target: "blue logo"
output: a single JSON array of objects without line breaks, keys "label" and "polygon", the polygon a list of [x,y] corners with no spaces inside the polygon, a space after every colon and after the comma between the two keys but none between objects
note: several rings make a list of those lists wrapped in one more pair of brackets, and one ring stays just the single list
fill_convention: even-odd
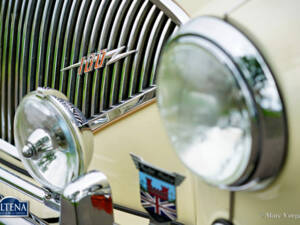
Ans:
[{"label": "blue logo", "polygon": [[26,201],[23,202],[18,200],[17,198],[9,197],[4,197],[0,202],[0,217],[24,217],[28,216],[28,202]]}]

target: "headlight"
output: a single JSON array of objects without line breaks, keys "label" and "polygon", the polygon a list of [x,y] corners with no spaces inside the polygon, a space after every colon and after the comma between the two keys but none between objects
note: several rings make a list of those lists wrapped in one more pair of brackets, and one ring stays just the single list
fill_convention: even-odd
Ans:
[{"label": "headlight", "polygon": [[16,112],[14,125],[15,139],[16,145],[23,163],[28,171],[35,179],[46,187],[56,192],[62,192],[65,186],[84,172],[89,160],[91,154],[92,148],[91,140],[86,139],[90,134],[89,130],[79,129],[85,122],[85,119],[79,110],[67,101],[65,96],[57,91],[41,89],[27,95],[21,102]]},{"label": "headlight", "polygon": [[161,114],[175,150],[180,158],[186,166],[201,177],[207,182],[218,187],[234,190],[247,189],[259,189],[263,187],[273,179],[281,167],[284,159],[286,126],[283,111],[283,105],[273,77],[264,60],[250,41],[242,34],[232,26],[219,19],[207,17],[201,17],[183,26],[169,42],[163,52],[158,73],[159,92],[158,97]]}]

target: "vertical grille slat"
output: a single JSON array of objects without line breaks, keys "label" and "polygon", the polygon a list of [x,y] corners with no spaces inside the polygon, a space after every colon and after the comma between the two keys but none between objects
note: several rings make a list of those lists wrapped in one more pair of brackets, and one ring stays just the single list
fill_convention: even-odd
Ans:
[{"label": "vertical grille slat", "polygon": [[[98,23],[95,23],[93,29],[91,39],[89,45],[89,50],[97,52],[98,51],[97,46],[99,42],[100,34],[102,30],[104,21],[108,11],[110,3],[109,1],[102,1],[98,10],[95,21],[98,21]],[[100,77],[96,75],[98,74],[95,72],[88,72],[90,73],[86,74],[87,76],[91,77],[92,83],[92,87],[91,98],[90,103],[91,101],[91,116],[92,116],[98,112],[100,91]]]},{"label": "vertical grille slat", "polygon": [[[118,45],[119,38],[121,34],[122,25],[124,22],[126,14],[129,9],[130,5],[130,1],[123,0],[117,13],[116,16],[113,26],[111,34],[109,40],[108,49],[115,49],[119,46]],[[115,104],[117,104],[118,90],[119,77],[114,73],[115,69],[115,65],[110,65],[107,69],[111,77],[111,88],[109,100],[109,108],[110,108]]]},{"label": "vertical grille slat", "polygon": [[[129,37],[130,31],[134,22],[134,20],[138,12],[138,9],[141,7],[142,1],[134,0],[127,14],[121,31],[121,35],[119,40],[118,47],[122,47],[122,46],[126,45],[128,37]],[[117,92],[118,97],[118,103],[120,103],[123,99],[123,94],[122,96],[123,90],[124,78],[125,78],[123,73],[122,75],[122,68],[124,61],[124,59],[123,59],[119,61],[114,65],[113,76],[117,77],[116,82],[119,80],[120,81],[116,84],[119,88],[118,94]]]},{"label": "vertical grille slat", "polygon": [[149,86],[151,86],[155,85],[156,75],[155,77],[156,73],[157,67],[161,51],[162,48],[164,43],[165,43],[167,39],[171,34],[173,31],[175,27],[175,24],[172,23],[171,19],[168,19],[168,20],[161,34],[158,44],[154,59],[154,61],[152,69],[150,78],[150,82]]},{"label": "vertical grille slat", "polygon": [[37,8],[34,14],[34,18],[31,32],[30,43],[29,55],[28,66],[28,74],[27,79],[28,77],[27,86],[27,92],[29,92],[36,89],[37,87],[35,84],[36,80],[36,76],[34,76],[34,75],[36,71],[36,67],[35,67],[37,60],[37,53],[39,42],[39,35],[41,19],[43,13],[45,1],[43,0],[38,0],[38,2],[36,8]]},{"label": "vertical grille slat", "polygon": [[[113,0],[107,14],[107,16],[104,22],[103,32],[102,30],[98,46],[98,50],[102,50],[103,49],[107,46],[108,42],[108,38],[110,34],[112,26],[113,20],[120,4],[122,2],[119,0]],[[100,96],[99,111],[101,112],[106,106],[107,108],[108,102],[106,96],[108,95],[107,91],[108,87],[108,77],[106,71],[107,68],[101,68],[96,72],[99,77],[101,72],[102,78],[100,89]]]},{"label": "vertical grille slat", "polygon": [[[151,7],[151,3],[149,1],[145,1],[141,8],[140,9],[138,14],[135,19],[133,26],[130,33],[128,43],[127,50],[136,50],[136,48],[137,40],[141,31],[143,23]],[[130,76],[131,68],[133,61],[133,56],[131,55],[126,58],[125,58],[122,70],[122,78],[121,83],[122,91],[121,95],[123,99],[122,100],[132,96],[128,93],[130,93],[132,86],[131,88],[130,81],[131,77]]]},{"label": "vertical grille slat", "polygon": [[[97,9],[98,9],[101,2],[100,0],[97,0],[92,2],[91,9],[89,12],[86,22],[85,28],[83,33],[84,35],[81,45],[80,53],[80,57],[91,54],[96,50],[89,48],[91,44],[90,42],[90,38],[92,34],[92,31],[94,27],[94,22],[97,15]],[[88,117],[90,117],[90,104],[89,100],[91,95],[91,86],[92,78],[90,74],[87,74],[84,78],[83,84],[82,97],[81,103],[82,107],[82,112]]]},{"label": "vertical grille slat", "polygon": [[[88,14],[88,10],[91,3],[91,0],[84,0],[81,6],[79,13],[75,30],[71,55],[71,64],[75,64],[76,63],[80,60],[79,56],[80,52],[81,42],[83,34],[83,31],[86,19]],[[82,103],[77,100],[81,97],[82,92],[81,92],[83,84],[82,76],[77,76],[77,71],[76,69],[72,69],[71,71],[70,69],[69,76],[70,76],[76,80],[75,87],[75,88],[72,92],[71,96],[73,96],[75,106],[77,106],[80,110],[81,108],[81,104]]]},{"label": "vertical grille slat", "polygon": [[139,39],[137,42],[137,49],[136,47],[137,52],[134,58],[133,66],[132,66],[130,74],[129,73],[130,77],[129,91],[128,96],[131,97],[135,94],[137,93],[138,85],[139,74],[141,74],[141,65],[144,55],[145,51],[145,47],[143,46],[147,46],[147,44],[149,37],[150,32],[153,26],[153,24],[159,12],[156,7],[157,6],[152,6],[152,7],[145,20],[144,24],[142,28],[141,33],[145,35],[139,35]]},{"label": "vertical grille slat", "polygon": [[150,81],[151,66],[153,62],[154,58],[155,51],[159,40],[159,36],[160,36],[164,25],[167,20],[167,19],[163,12],[160,12],[153,26],[145,52],[145,55],[141,71],[141,77],[139,83],[139,90],[137,91],[141,92],[144,88],[146,88]]},{"label": "vertical grille slat", "polygon": [[[83,23],[82,18],[84,12],[85,14],[87,3],[90,1],[83,1],[74,7],[76,7],[76,8],[73,13],[72,22],[75,24],[71,27],[72,29],[72,35],[70,35],[67,45],[68,45],[67,54],[65,58],[65,66],[72,65],[72,63],[77,63],[77,61],[74,61],[74,50],[76,41],[78,44],[78,39],[80,39],[75,36],[80,34],[80,38],[81,40],[81,35],[83,34],[78,31],[80,27],[81,23]],[[77,76],[73,76],[73,70],[71,70],[66,72],[68,79],[67,95],[71,102],[75,103],[75,99],[76,80]],[[76,18],[75,16],[76,13]]]},{"label": "vertical grille slat", "polygon": [[4,76],[7,74],[7,62],[9,43],[9,39],[11,18],[11,13],[13,6],[13,2],[9,0],[6,11],[5,20],[3,20],[3,24],[4,30],[2,39],[4,44],[2,47],[2,67],[0,67],[2,76],[1,80],[2,96],[2,121],[5,128],[3,133],[4,137],[5,140],[9,140],[10,142],[11,137],[10,133],[11,129],[11,124],[9,123],[8,104],[9,98],[12,97],[8,95],[8,76]]},{"label": "vertical grille slat", "polygon": [[44,82],[45,68],[47,48],[48,38],[48,34],[49,32],[52,13],[53,13],[54,1],[48,0],[46,3],[44,11],[42,18],[40,32],[39,36],[39,40],[37,54],[36,72],[35,79],[36,77],[35,84],[35,88],[44,86]]},{"label": "vertical grille slat", "polygon": [[65,78],[66,78],[60,70],[60,65],[63,59],[64,62],[64,51],[61,50],[64,49],[64,39],[67,34],[66,30],[69,16],[72,4],[72,0],[68,0],[64,2],[64,3],[60,19],[57,37],[56,39],[54,56],[53,71],[56,75],[54,76],[59,76],[59,90],[65,93],[66,93],[67,83]]},{"label": "vertical grille slat", "polygon": [[21,98],[30,90],[27,90],[27,82],[30,76],[28,76],[28,65],[29,55],[30,41],[32,26],[32,24],[34,16],[34,10],[36,7],[36,3],[38,3],[34,0],[30,0],[28,6],[28,10],[26,13],[25,21],[23,29],[22,46],[21,64],[20,65],[22,69],[21,73],[20,74],[20,98]]},{"label": "vertical grille slat", "polygon": [[[169,10],[165,2],[158,0],[9,0],[1,0],[0,5],[0,110],[0,138],[13,143],[13,118],[18,104],[25,94],[40,87],[49,87],[62,91],[84,114],[89,119],[97,118],[101,113],[114,108],[140,93],[147,91],[149,87],[155,85],[155,79],[156,67],[162,46],[183,18],[183,12],[177,14]],[[112,56],[106,56],[103,67],[78,75],[79,64],[84,56],[87,60],[89,55],[96,54],[103,50],[107,52],[116,50],[113,63],[106,65]],[[85,66],[85,61],[83,65],[83,71]]]},{"label": "vertical grille slat", "polygon": [[15,108],[17,99],[16,98],[16,94],[14,89],[17,88],[16,83],[17,85],[16,81],[18,78],[14,76],[15,72],[15,65],[13,59],[15,59],[16,55],[17,31],[18,33],[18,23],[22,0],[16,0],[14,8],[13,13],[11,16],[11,26],[10,33],[9,50],[8,63],[7,61],[8,67],[8,72],[7,70],[8,78],[8,87],[10,87],[8,91],[8,120],[11,125],[10,135],[9,138],[9,142],[13,142],[13,119],[15,112]]},{"label": "vertical grille slat", "polygon": [[52,17],[51,24],[49,32],[49,36],[47,48],[46,59],[46,64],[45,75],[44,86],[47,87],[56,88],[58,82],[56,78],[55,74],[53,71],[53,67],[52,67],[54,59],[54,53],[53,49],[55,48],[57,34],[58,32],[59,20],[61,13],[63,5],[63,0],[58,0],[55,5],[54,10]]},{"label": "vertical grille slat", "polygon": [[15,98],[16,100],[14,108],[16,109],[19,102],[21,98],[21,74],[22,70],[20,65],[21,65],[22,50],[23,30],[23,28],[22,30],[25,20],[26,12],[28,0],[23,0],[21,9],[20,18],[18,25],[17,44],[16,49],[17,53],[15,61]]},{"label": "vertical grille slat", "polygon": [[[63,47],[62,52],[62,59],[60,67],[61,69],[66,67],[70,65],[70,56],[73,38],[76,21],[80,6],[80,1],[73,1],[72,4],[67,24]],[[71,102],[74,100],[70,97],[71,88],[74,88],[74,83],[71,76],[68,77],[68,71],[62,71],[64,72],[60,72],[60,83],[64,83],[62,85],[62,91],[67,94],[68,98],[72,101]]]},{"label": "vertical grille slat", "polygon": [[[1,4],[0,19],[0,63],[2,63],[3,54],[4,42],[3,40],[4,38],[5,21],[7,10],[8,1],[3,0]],[[6,133],[5,111],[3,105],[3,101],[5,104],[5,93],[3,88],[2,87],[2,80],[3,80],[5,76],[6,75],[2,73],[2,70],[0,66],[0,79],[1,95],[0,100],[1,116],[0,123],[1,127],[0,132],[2,138],[4,139],[6,138],[5,131]]]}]

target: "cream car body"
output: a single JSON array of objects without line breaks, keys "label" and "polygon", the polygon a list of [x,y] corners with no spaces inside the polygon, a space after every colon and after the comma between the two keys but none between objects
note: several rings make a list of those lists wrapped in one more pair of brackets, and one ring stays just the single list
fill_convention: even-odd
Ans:
[{"label": "cream car body", "polygon": [[[177,3],[190,14],[191,18],[204,15],[216,16],[226,20],[247,35],[255,44],[266,59],[275,76],[281,90],[287,113],[289,138],[288,143],[288,155],[284,167],[279,176],[273,184],[262,191],[250,192],[237,192],[233,195],[228,191],[209,186],[183,166],[173,150],[167,136],[161,120],[156,102],[152,102],[130,115],[105,128],[94,133],[94,153],[89,169],[98,169],[106,174],[111,184],[114,202],[134,210],[143,211],[140,202],[138,173],[130,157],[129,153],[134,153],[155,166],[184,175],[186,179],[178,188],[178,221],[187,224],[210,225],[217,218],[231,219],[235,225],[246,225],[259,224],[263,225],[276,224],[298,224],[300,220],[292,216],[300,213],[298,205],[299,200],[298,190],[299,182],[297,178],[298,167],[299,143],[297,130],[300,110],[299,103],[300,99],[298,92],[300,79],[298,75],[300,71],[300,46],[297,41],[300,34],[299,2],[295,0],[287,2],[283,0],[254,0],[242,1],[234,0],[212,1],[204,1],[184,0]],[[148,220],[121,212],[115,211],[116,222],[122,224],[148,224]],[[57,214],[35,202],[30,200],[30,209],[36,214],[42,217],[56,216]],[[1,184],[0,193],[11,195],[24,199],[24,196]],[[22,166],[17,160],[12,163]],[[12,160],[1,153],[1,157]]]}]

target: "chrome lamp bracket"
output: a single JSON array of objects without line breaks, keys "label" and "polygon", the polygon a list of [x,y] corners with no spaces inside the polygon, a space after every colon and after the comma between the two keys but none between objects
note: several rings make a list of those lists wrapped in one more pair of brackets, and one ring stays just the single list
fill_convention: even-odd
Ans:
[{"label": "chrome lamp bracket", "polygon": [[106,225],[110,225],[114,224],[113,207],[111,195],[111,189],[106,176],[102,173],[98,171],[91,171],[81,176],[67,186],[64,191],[61,197],[60,218],[60,225],[93,225],[97,224]]}]

